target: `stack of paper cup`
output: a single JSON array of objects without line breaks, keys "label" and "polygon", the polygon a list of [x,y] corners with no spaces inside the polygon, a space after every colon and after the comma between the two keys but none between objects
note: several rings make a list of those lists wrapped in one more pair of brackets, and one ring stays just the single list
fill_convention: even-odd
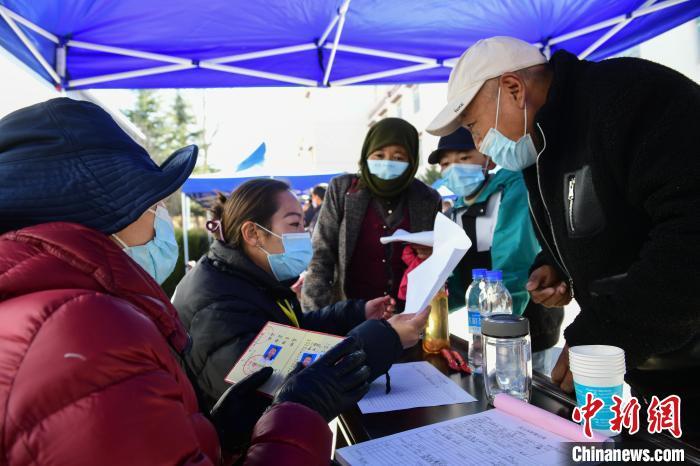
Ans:
[{"label": "stack of paper cup", "polygon": [[615,416],[611,409],[614,403],[612,396],[616,395],[622,399],[625,370],[625,361],[624,350],[615,346],[599,345],[584,345],[569,348],[569,361],[570,369],[573,375],[575,389],[578,407],[585,406],[587,393],[592,393],[594,397],[603,401],[604,405],[596,414],[592,421],[592,428],[599,433],[610,436],[616,434],[611,431],[609,422]]}]

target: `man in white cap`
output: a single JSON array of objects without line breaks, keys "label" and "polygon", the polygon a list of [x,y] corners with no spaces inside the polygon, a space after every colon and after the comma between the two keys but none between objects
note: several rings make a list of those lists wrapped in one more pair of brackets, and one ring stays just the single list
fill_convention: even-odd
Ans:
[{"label": "man in white cap", "polygon": [[[615,345],[625,349],[628,381],[636,394],[648,401],[651,395],[681,394],[684,414],[698,403],[698,390],[687,385],[687,377],[700,367],[700,295],[697,291],[700,280],[700,159],[696,140],[700,130],[700,86],[675,71],[641,59],[621,58],[597,62],[581,61],[567,51],[557,51],[549,61],[534,46],[512,37],[494,37],[477,42],[461,56],[449,79],[448,104],[426,130],[434,135],[447,135],[462,125],[472,133],[476,147],[503,168],[522,172],[528,189],[531,216],[543,250],[536,260],[526,287],[534,301],[549,306],[562,306],[575,297],[582,311],[565,331],[567,346],[598,344]],[[551,376],[565,391],[573,391],[566,347]],[[697,428],[698,419],[686,418],[686,427]]]}]

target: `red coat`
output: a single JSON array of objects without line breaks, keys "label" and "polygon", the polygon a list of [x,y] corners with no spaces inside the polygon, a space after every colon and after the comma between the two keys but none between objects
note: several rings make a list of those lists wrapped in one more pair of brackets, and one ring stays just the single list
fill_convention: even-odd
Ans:
[{"label": "red coat", "polygon": [[[158,285],[105,235],[75,224],[50,223],[0,235],[0,465],[43,465],[207,465],[219,463],[219,445],[215,429],[199,411],[194,391],[173,352],[180,353],[187,344],[187,336],[172,305]],[[246,464],[329,464],[331,435],[321,415],[303,406],[286,402],[267,412],[257,424]]]}]

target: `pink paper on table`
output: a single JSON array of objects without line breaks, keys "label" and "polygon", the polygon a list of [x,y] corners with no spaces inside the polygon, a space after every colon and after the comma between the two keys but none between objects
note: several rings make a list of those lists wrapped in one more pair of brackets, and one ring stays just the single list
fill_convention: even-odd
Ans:
[{"label": "pink paper on table", "polygon": [[603,443],[612,440],[593,431],[593,437],[589,438],[584,435],[581,425],[575,423],[545,410],[522,401],[506,394],[497,394],[494,400],[494,406],[498,409],[506,413],[519,418],[531,424],[566,438],[573,442],[588,442]]}]

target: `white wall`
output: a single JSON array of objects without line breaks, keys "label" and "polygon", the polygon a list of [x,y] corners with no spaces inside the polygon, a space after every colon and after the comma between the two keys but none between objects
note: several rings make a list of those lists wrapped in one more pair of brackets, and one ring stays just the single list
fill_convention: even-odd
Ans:
[{"label": "white wall", "polygon": [[686,23],[639,45],[639,57],[662,64],[678,71],[697,82],[700,82],[700,28],[698,24],[700,18]]}]

